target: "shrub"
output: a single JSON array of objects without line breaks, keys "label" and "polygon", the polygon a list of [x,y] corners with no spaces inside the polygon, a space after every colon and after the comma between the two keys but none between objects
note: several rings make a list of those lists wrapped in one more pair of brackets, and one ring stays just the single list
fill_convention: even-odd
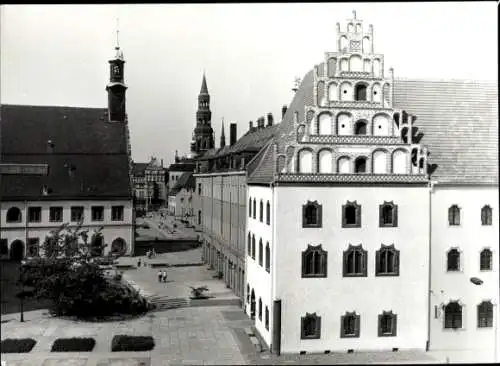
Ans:
[{"label": "shrub", "polygon": [[25,338],[23,339],[6,339],[1,341],[0,349],[0,353],[27,353],[31,351],[37,342],[31,338]]},{"label": "shrub", "polygon": [[91,338],[60,338],[56,339],[51,348],[51,352],[91,352],[96,344],[95,339]]},{"label": "shrub", "polygon": [[112,352],[129,351],[148,351],[153,349],[155,345],[154,337],[148,336],[135,336],[121,335],[117,335],[113,337],[111,346]]}]

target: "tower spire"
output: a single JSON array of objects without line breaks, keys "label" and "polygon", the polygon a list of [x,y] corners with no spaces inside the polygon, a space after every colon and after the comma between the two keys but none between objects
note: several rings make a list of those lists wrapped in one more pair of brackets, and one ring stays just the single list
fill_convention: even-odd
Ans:
[{"label": "tower spire", "polygon": [[202,84],[200,92],[200,94],[208,94],[208,90],[206,80],[205,71],[203,74]]},{"label": "tower spire", "polygon": [[226,143],[225,142],[224,123],[224,119],[222,116],[222,126],[221,130],[220,145],[221,148],[225,147]]},{"label": "tower spire", "polygon": [[116,45],[115,49],[119,50],[118,49],[120,48],[119,43],[119,18],[117,18],[117,22],[116,37]]}]

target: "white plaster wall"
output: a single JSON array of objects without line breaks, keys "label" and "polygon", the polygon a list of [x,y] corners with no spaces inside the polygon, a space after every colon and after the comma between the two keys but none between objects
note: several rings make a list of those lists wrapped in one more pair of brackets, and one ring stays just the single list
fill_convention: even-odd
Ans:
[{"label": "white plaster wall", "polygon": [[[263,244],[263,248],[265,251],[266,242],[269,242],[271,257],[270,265],[272,274],[274,267],[274,249],[272,233],[272,229],[275,218],[273,214],[274,210],[273,203],[272,189],[267,187],[255,186],[247,186],[248,197],[255,198],[259,202],[261,198],[264,202],[264,210],[268,199],[271,205],[271,225],[267,225],[265,220],[266,216],[264,211],[264,219],[262,223],[259,220],[259,212],[257,212],[256,219],[249,218],[247,213],[247,232],[245,236],[250,232],[255,235],[256,243],[256,255],[254,261],[251,256],[246,255],[245,267],[245,288],[248,283],[250,286],[250,291],[254,289],[256,297],[256,307],[255,326],[269,346],[271,344],[272,316],[272,289],[271,274],[265,270],[265,254],[263,257],[263,266],[260,266],[258,261],[259,255],[259,239],[262,238]],[[269,309],[269,331],[265,329],[265,308],[267,305]],[[263,302],[262,311],[262,322],[258,317],[258,302],[260,296]],[[245,310],[250,317],[250,304],[248,304]],[[257,210],[259,210],[259,204],[257,204]]]},{"label": "white plaster wall", "polygon": [[[455,188],[441,187],[437,185],[432,196],[432,243],[431,320],[431,349],[440,350],[462,350],[475,349],[484,353],[493,354],[495,341],[495,325],[498,321],[499,273],[499,223],[498,187],[490,188],[473,187]],[[444,329],[444,312],[439,311],[439,317],[435,319],[434,306],[448,303],[450,299],[459,299],[465,306],[463,313],[463,329],[457,330]],[[477,328],[477,305],[483,301],[490,299],[494,304],[494,328]],[[453,246],[458,246],[462,253],[460,258],[462,271],[458,272],[446,272],[446,251]],[[493,271],[480,271],[480,251],[484,248],[490,248],[493,253]],[[450,226],[448,220],[448,208],[456,203],[461,209],[460,226]],[[490,205],[493,215],[492,226],[481,226],[481,208],[485,205]],[[477,277],[484,281],[481,286],[477,286],[470,282],[470,277]],[[497,335],[496,342],[498,347],[498,327],[496,327]]]},{"label": "white plaster wall", "polygon": [[[277,218],[275,238],[276,282],[274,293],[275,297],[282,300],[282,352],[322,352],[326,350],[389,350],[395,347],[402,349],[425,348],[427,336],[427,316],[429,228],[428,214],[429,190],[424,187],[276,187]],[[308,244],[315,245],[321,244],[328,253],[328,278],[301,278],[301,254]],[[350,243],[356,245],[362,243],[364,249],[368,250],[368,276],[361,278],[342,278],[342,255]],[[375,277],[375,253],[382,244],[394,244],[400,252],[400,275],[396,277]],[[302,229],[302,205],[308,200],[317,200],[323,207],[322,229]],[[322,317],[321,340],[300,340],[300,317],[315,312]],[[362,228],[341,228],[341,207],[347,200],[356,201],[362,206]],[[359,338],[352,339],[340,338],[340,318],[347,311],[355,311],[361,315],[361,332]],[[385,201],[394,201],[398,206],[398,228],[379,228],[379,205]],[[397,337],[378,337],[378,314],[391,310],[398,315]]]},{"label": "white plaster wall", "polygon": [[[29,201],[27,202],[2,202],[0,208],[0,221],[1,237],[7,239],[9,247],[12,242],[17,239],[22,240],[25,245],[27,244],[26,238],[38,238],[41,245],[47,234],[52,230],[57,228],[64,223],[70,223],[72,228],[76,226],[76,222],[71,222],[71,206],[84,206],[84,219],[82,228],[92,231],[104,226],[103,232],[104,242],[109,245],[103,250],[106,255],[111,249],[111,244],[115,238],[120,238],[124,239],[127,245],[127,254],[133,253],[133,233],[132,224],[133,220],[132,201],[39,201],[37,202]],[[14,206],[18,207],[22,213],[22,221],[19,223],[6,223],[6,214],[8,209]],[[49,207],[56,206],[63,207],[63,218],[62,222],[49,222]],[[41,221],[32,223],[27,222],[27,207],[41,207]],[[104,206],[104,221],[91,221],[91,206]],[[123,221],[111,221],[111,206],[124,206]]]}]

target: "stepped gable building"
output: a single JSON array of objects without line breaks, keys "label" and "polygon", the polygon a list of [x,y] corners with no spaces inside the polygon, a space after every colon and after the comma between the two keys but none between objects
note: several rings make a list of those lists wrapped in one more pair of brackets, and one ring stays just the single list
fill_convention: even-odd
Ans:
[{"label": "stepped gable building", "polygon": [[163,159],[159,160],[152,156],[150,162],[146,163],[134,163],[133,168],[134,193],[136,213],[143,214],[152,208],[156,208],[166,206],[167,202],[167,184],[168,174],[167,169],[163,167]]},{"label": "stepped gable building", "polygon": [[132,254],[134,250],[133,219],[132,166],[128,124],[125,106],[124,60],[122,51],[117,47],[115,56],[110,62],[110,80],[106,88],[108,95],[108,109],[54,106],[2,105],[0,110],[2,127],[1,144],[1,162],[20,164],[48,164],[48,174],[44,176],[24,175],[3,175],[0,190],[0,248],[2,258],[18,259],[43,255],[39,247],[49,232],[64,223],[74,226],[83,218],[83,227],[91,232],[103,226],[103,240],[108,245],[101,254],[106,254],[110,251],[125,254]]},{"label": "stepped gable building", "polygon": [[286,353],[361,350],[466,350],[490,357],[498,346],[499,250],[498,219],[498,90],[496,82],[449,80],[419,80],[395,78],[392,68],[386,75],[384,56],[374,51],[374,30],[354,15],[343,29],[337,24],[337,52],[326,52],[324,60],[305,75],[274,137],[250,164],[256,166],[248,173],[245,287],[246,313],[254,319],[256,329],[273,351]]},{"label": "stepped gable building", "polygon": [[203,245],[203,260],[220,273],[228,286],[243,300],[245,277],[245,249],[247,186],[247,175],[256,166],[254,162],[259,152],[267,144],[277,131],[279,124],[274,124],[273,115],[268,113],[266,126],[264,117],[259,118],[256,127],[250,122],[249,130],[238,140],[236,123],[230,123],[229,145],[225,145],[225,138],[221,137],[220,149],[214,148],[209,150],[197,160],[196,181],[196,191],[193,199],[195,203],[194,207],[195,229],[202,231],[201,238]]}]

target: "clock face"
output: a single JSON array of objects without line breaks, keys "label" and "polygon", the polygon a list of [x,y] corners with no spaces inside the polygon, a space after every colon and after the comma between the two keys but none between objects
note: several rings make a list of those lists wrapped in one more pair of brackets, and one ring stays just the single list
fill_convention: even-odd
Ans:
[{"label": "clock face", "polygon": [[116,76],[118,76],[120,72],[120,69],[118,65],[114,65],[113,68],[113,74]]}]

